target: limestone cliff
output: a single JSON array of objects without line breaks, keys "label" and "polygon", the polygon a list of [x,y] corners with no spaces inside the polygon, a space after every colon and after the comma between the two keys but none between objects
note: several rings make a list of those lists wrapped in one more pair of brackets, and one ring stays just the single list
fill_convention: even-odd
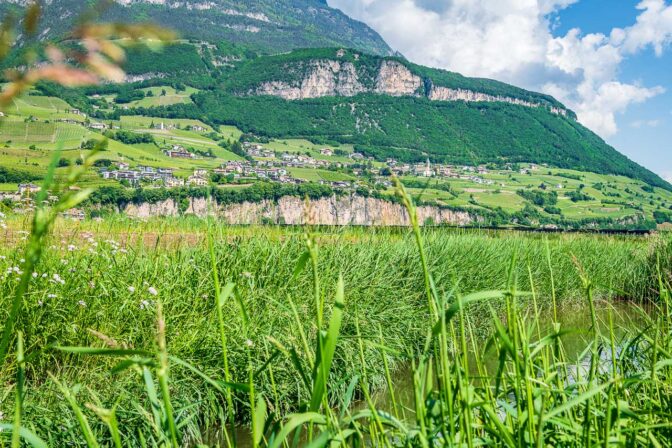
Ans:
[{"label": "limestone cliff", "polygon": [[[408,214],[402,205],[378,199],[368,198],[353,195],[340,197],[335,196],[312,201],[307,204],[302,198],[286,196],[276,201],[263,201],[255,203],[247,202],[222,206],[203,199],[192,199],[185,213],[196,215],[200,217],[215,216],[224,222],[231,224],[254,224],[269,223],[294,225],[309,224],[322,225],[401,226],[410,226]],[[449,210],[430,206],[417,207],[420,224],[435,224],[468,225],[480,219],[470,213]],[[137,218],[145,218],[161,216],[178,216],[180,212],[176,203],[172,199],[153,204],[129,205],[123,210],[127,215]]]},{"label": "limestone cliff", "polygon": [[255,94],[277,96],[289,100],[316,98],[327,96],[354,96],[367,90],[359,81],[355,67],[352,63],[329,60],[317,60],[310,63],[305,77],[297,85],[279,81],[271,81],[264,83],[256,89]]},{"label": "limestone cliff", "polygon": [[414,75],[406,66],[396,61],[384,60],[381,64],[376,82],[375,92],[393,96],[412,96],[417,94],[423,86],[422,79],[418,76]]},{"label": "limestone cliff", "polygon": [[345,50],[339,50],[333,59],[314,59],[285,65],[286,71],[296,74],[294,81],[268,80],[246,92],[250,95],[267,95],[280,97],[286,100],[297,100],[335,96],[350,97],[363,93],[371,93],[398,97],[403,96],[423,96],[432,101],[497,102],[502,102],[530,108],[544,108],[557,115],[568,116],[567,110],[541,103],[507,96],[489,94],[471,90],[434,85],[431,79],[424,79],[413,72],[408,66],[396,59],[380,59],[375,73],[359,68],[355,63],[340,59],[346,54]]},{"label": "limestone cliff", "polygon": [[[477,102],[503,102],[521,106],[534,108],[543,106],[542,104],[531,102],[516,98],[490,95],[484,93],[461,89],[455,89],[439,86],[432,86],[427,97],[433,101],[454,101]],[[555,114],[566,116],[568,111],[558,108],[552,107],[548,110]]]}]

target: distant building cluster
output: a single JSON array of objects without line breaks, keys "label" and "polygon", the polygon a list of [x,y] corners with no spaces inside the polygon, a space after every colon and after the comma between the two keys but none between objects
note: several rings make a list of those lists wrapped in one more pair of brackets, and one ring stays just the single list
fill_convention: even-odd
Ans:
[{"label": "distant building cluster", "polygon": [[169,168],[157,168],[146,166],[139,166],[134,169],[130,169],[129,163],[121,162],[116,163],[117,170],[103,169],[101,172],[103,179],[126,180],[131,183],[135,183],[143,180],[152,182],[159,181],[163,181],[168,184],[174,185],[177,180],[173,176],[173,170]]}]

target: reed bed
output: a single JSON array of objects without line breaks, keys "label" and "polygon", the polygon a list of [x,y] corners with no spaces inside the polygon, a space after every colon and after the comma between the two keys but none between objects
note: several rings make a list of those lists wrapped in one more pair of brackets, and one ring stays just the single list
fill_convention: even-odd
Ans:
[{"label": "reed bed", "polygon": [[[640,238],[563,235],[547,237],[509,233],[421,230],[417,224],[407,231],[284,229],[231,229],[210,221],[189,224],[199,238],[175,246],[147,245],[143,238],[121,242],[111,237],[129,227],[124,221],[108,224],[107,233],[89,228],[48,236],[59,211],[77,202],[66,194],[60,203],[36,213],[31,233],[21,233],[18,241],[2,250],[0,300],[7,313],[2,348],[1,441],[12,446],[187,446],[201,444],[240,447],[239,427],[249,434],[245,443],[254,446],[557,446],[670,446],[672,442],[672,339],[666,261],[669,245],[665,237]],[[652,300],[651,310],[640,312],[638,329],[617,329],[610,312],[600,325],[596,306],[614,300]],[[568,333],[557,314],[588,309],[589,321],[583,350],[568,351],[563,340]],[[394,369],[405,362],[412,363],[413,404],[400,403],[395,396]],[[388,393],[387,409],[379,408],[373,392]],[[412,217],[413,201],[398,187]]]}]

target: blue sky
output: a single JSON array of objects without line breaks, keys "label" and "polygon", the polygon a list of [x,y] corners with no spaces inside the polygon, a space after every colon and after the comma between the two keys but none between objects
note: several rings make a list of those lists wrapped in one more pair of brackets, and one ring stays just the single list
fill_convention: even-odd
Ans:
[{"label": "blue sky", "polygon": [[580,121],[632,159],[672,181],[672,0],[328,0],[329,4],[368,24],[382,35],[390,45],[414,62],[455,71],[471,76],[489,77],[554,95],[578,113]]},{"label": "blue sky", "polygon": [[[644,85],[659,85],[664,87],[667,91],[642,104],[632,105],[616,119],[620,128],[615,135],[608,137],[607,141],[620,151],[657,173],[672,180],[672,49],[668,48],[661,56],[657,56],[651,47],[640,53],[631,56],[622,63],[619,78],[626,82],[639,82]],[[609,33],[613,27],[625,27],[631,25],[636,17],[638,0],[583,0],[558,14],[558,25],[553,34],[562,35],[576,26],[586,32],[596,32]]]}]

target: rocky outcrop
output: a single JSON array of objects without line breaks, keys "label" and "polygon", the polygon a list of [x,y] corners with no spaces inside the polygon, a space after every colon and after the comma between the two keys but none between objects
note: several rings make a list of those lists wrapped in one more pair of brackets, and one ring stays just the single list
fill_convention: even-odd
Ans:
[{"label": "rocky outcrop", "polygon": [[179,209],[177,203],[171,199],[155,203],[129,204],[126,207],[123,211],[126,215],[137,218],[148,218],[158,216],[179,216]]},{"label": "rocky outcrop", "polygon": [[413,96],[418,94],[423,85],[423,81],[420,77],[415,75],[404,65],[399,62],[391,60],[383,60],[377,77],[375,92],[380,94],[384,94],[392,96]]},{"label": "rocky outcrop", "polygon": [[[477,102],[503,102],[516,105],[533,108],[545,106],[543,104],[531,102],[516,98],[490,95],[484,93],[461,89],[455,89],[439,86],[432,86],[427,97],[433,101],[454,101]],[[548,110],[555,114],[566,116],[566,110],[553,107]]]},{"label": "rocky outcrop", "polygon": [[338,50],[335,54],[335,59],[312,60],[296,66],[286,66],[287,70],[304,73],[302,77],[294,82],[271,80],[263,83],[246,93],[253,95],[267,95],[280,97],[286,100],[297,100],[335,96],[351,97],[363,93],[372,93],[397,97],[404,96],[425,96],[432,101],[497,102],[507,103],[530,108],[545,108],[550,112],[557,115],[568,116],[567,110],[542,103],[529,101],[518,98],[490,94],[464,89],[458,89],[434,85],[430,79],[424,80],[400,61],[392,59],[382,59],[377,70],[373,75],[365,71],[360,73],[354,63],[339,60],[347,54],[345,50]]},{"label": "rocky outcrop", "polygon": [[[344,226],[349,225],[372,226],[409,226],[410,222],[407,212],[402,205],[384,200],[353,195],[339,197],[335,196],[307,202],[300,198],[287,196],[276,201],[246,202],[221,206],[199,198],[191,200],[184,214],[193,214],[201,217],[214,216],[229,224],[258,224],[267,223],[297,225],[307,224]],[[456,211],[430,206],[422,206],[417,209],[418,217],[421,224],[438,224],[467,225],[479,220],[476,216],[466,212]],[[177,216],[181,213],[178,206],[172,199],[154,204],[128,205],[124,210],[127,215],[137,218],[147,218],[161,216]]]},{"label": "rocky outcrop", "polygon": [[292,85],[286,82],[274,81],[267,82],[258,87],[254,93],[258,95],[267,95],[278,96],[287,100],[294,100],[325,97],[326,96],[353,96],[365,91],[364,86],[360,84],[355,66],[348,62],[343,63],[332,60],[317,60],[311,62],[308,67],[306,76],[301,80],[300,85]]}]

